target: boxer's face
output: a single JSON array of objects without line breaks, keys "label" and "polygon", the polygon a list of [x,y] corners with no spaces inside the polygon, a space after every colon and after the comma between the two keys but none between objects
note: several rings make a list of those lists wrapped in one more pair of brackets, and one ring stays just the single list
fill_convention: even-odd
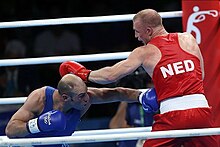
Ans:
[{"label": "boxer's face", "polygon": [[80,110],[82,110],[86,108],[88,104],[89,105],[90,104],[90,100],[88,95],[87,92],[87,88],[83,88],[85,89],[80,89],[72,94],[71,96],[70,94],[71,100],[71,101],[73,108]]},{"label": "boxer's face", "polygon": [[135,38],[137,38],[139,42],[140,40],[144,45],[148,43],[150,41],[150,37],[152,33],[151,27],[144,25],[143,25],[139,19],[137,19],[133,21],[133,28],[135,32]]}]

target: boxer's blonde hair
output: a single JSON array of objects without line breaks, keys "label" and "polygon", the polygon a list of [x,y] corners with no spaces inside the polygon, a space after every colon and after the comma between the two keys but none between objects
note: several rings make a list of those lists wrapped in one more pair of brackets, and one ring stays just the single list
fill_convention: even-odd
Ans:
[{"label": "boxer's blonde hair", "polygon": [[133,21],[137,21],[135,20],[141,21],[142,24],[145,25],[153,27],[162,26],[162,19],[158,12],[152,9],[145,9],[140,11],[133,17]]}]

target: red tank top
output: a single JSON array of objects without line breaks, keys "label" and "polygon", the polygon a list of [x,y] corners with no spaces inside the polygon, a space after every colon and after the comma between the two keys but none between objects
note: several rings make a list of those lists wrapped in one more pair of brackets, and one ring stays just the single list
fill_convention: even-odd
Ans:
[{"label": "red tank top", "polygon": [[178,40],[178,34],[176,33],[171,33],[165,36],[159,36],[152,39],[149,43],[155,45],[160,51],[162,55],[161,59],[160,60],[155,67],[153,73],[152,79],[156,90],[157,94],[159,103],[160,102],[165,99],[168,98],[185,95],[194,94],[200,94],[200,93],[204,94],[204,91],[202,77],[202,73],[200,65],[200,60],[195,56],[183,50],[180,46]]}]

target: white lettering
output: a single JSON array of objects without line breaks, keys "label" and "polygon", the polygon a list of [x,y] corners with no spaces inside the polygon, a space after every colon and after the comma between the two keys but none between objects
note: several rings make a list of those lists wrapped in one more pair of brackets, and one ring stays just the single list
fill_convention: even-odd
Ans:
[{"label": "white lettering", "polygon": [[185,71],[183,68],[182,62],[175,62],[177,63],[173,63],[173,66],[176,74],[184,73]]},{"label": "white lettering", "polygon": [[195,66],[192,60],[184,60],[183,62],[181,61],[170,64],[167,64],[167,67],[162,66],[161,68],[160,66],[160,69],[164,78],[166,78],[169,76],[167,75],[173,76],[174,74],[178,75],[176,74],[181,74],[187,72],[193,71],[195,68]]},{"label": "white lettering", "polygon": [[184,65],[187,72],[189,71],[193,71],[195,67],[193,61],[189,60],[184,60],[183,63],[184,61]]},{"label": "white lettering", "polygon": [[167,76],[167,72],[169,75],[174,75],[173,68],[172,70],[171,64],[169,64],[167,65],[168,69],[164,67],[160,67],[160,69],[162,73],[164,78],[168,77]]}]

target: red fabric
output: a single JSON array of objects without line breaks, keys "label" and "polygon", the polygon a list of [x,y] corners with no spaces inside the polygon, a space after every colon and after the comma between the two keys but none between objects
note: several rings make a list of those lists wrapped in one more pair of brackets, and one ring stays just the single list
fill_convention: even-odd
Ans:
[{"label": "red fabric", "polygon": [[[193,108],[195,109],[181,110],[173,111],[162,114],[158,114],[154,116],[154,118],[155,122],[153,126],[152,131],[176,130],[183,129],[205,128],[208,128],[214,125],[212,120],[209,120],[204,118],[209,118],[211,114],[211,109],[209,108]],[[145,141],[144,146],[145,147],[179,147],[182,145],[185,147],[216,147],[217,143],[216,136],[207,136],[203,137],[194,137],[176,138],[156,139],[150,139]]]},{"label": "red fabric", "polygon": [[160,51],[162,55],[162,56],[160,60],[154,68],[153,77],[152,77],[157,94],[158,100],[159,102],[167,98],[184,95],[204,93],[202,78],[202,74],[199,59],[195,56],[186,52],[180,47],[178,39],[178,34],[176,33],[171,33],[165,36],[159,36],[152,39],[149,43],[155,45]]},{"label": "red fabric", "polygon": [[[214,113],[213,114],[213,119],[216,127],[220,127],[220,57],[220,34],[219,17],[220,5],[219,0],[183,0],[182,2],[183,18],[182,17],[183,23],[183,27],[184,31],[188,30],[189,31],[193,28],[189,29],[189,24],[187,28],[187,24],[189,21],[190,16],[192,16],[193,12],[193,8],[198,7],[200,12],[203,12],[204,15],[202,15],[196,17],[202,19],[200,18],[204,17],[204,20],[197,23],[193,23],[194,30],[196,28],[200,31],[201,35],[201,42],[199,45],[204,58],[205,71],[205,75],[204,84],[205,94],[207,98],[209,103],[213,108]],[[193,31],[189,32],[195,36],[194,37],[198,39],[198,37],[194,31]],[[203,11],[208,11],[209,13],[205,12]],[[219,137],[219,141],[220,143],[220,139]]]}]

